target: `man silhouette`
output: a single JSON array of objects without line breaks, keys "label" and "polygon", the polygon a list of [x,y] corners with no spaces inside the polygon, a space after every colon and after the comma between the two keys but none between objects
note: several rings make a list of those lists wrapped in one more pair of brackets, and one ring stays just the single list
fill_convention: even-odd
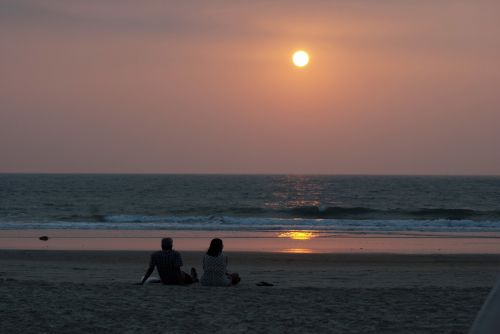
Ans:
[{"label": "man silhouette", "polygon": [[180,253],[172,249],[173,247],[173,242],[172,238],[163,238],[161,242],[162,251],[154,252],[151,256],[149,266],[140,284],[144,284],[149,277],[153,272],[155,267],[157,268],[161,281],[164,284],[172,285],[187,284],[198,282],[197,273],[195,268],[191,268],[191,275],[184,272],[179,269],[183,266],[183,262]]}]

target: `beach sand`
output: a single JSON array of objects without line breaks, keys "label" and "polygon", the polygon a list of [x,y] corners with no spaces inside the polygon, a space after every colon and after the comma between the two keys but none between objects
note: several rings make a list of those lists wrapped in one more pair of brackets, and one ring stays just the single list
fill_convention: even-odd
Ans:
[{"label": "beach sand", "polygon": [[[72,251],[0,250],[0,316],[2,333],[206,333],[214,332],[303,333],[466,333],[500,272],[500,255],[476,255],[332,254],[306,254],[229,252],[229,269],[240,273],[243,281],[238,286],[226,288],[203,287],[198,284],[190,286],[164,286],[160,284],[135,285],[146,269],[150,252],[134,251]],[[182,252],[186,271],[193,265],[201,272],[202,251]],[[273,287],[259,287],[254,285],[260,281],[274,283]]]}]

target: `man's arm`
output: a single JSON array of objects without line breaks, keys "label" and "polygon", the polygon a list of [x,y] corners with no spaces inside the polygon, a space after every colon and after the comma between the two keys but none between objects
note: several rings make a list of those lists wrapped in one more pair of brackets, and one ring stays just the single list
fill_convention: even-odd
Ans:
[{"label": "man's arm", "polygon": [[184,284],[185,280],[185,274],[181,269],[180,267],[176,267],[176,279],[178,284]]},{"label": "man's arm", "polygon": [[153,260],[153,256],[151,256],[151,258],[149,266],[141,282],[141,285],[148,279],[153,272],[155,267],[155,265]]},{"label": "man's arm", "polygon": [[184,284],[185,279],[184,274],[181,269],[181,268],[183,265],[182,257],[181,257],[180,253],[176,252],[174,258],[174,265],[176,269],[177,277],[177,282],[180,284]]},{"label": "man's arm", "polygon": [[154,265],[150,265],[148,269],[147,271],[146,269],[146,274],[144,274],[144,278],[143,276],[141,284],[145,284],[143,283],[149,278],[155,269],[155,266]]},{"label": "man's arm", "polygon": [[150,265],[147,270],[141,282],[141,284],[145,284],[144,283],[150,276],[153,272],[155,267],[154,265]]}]

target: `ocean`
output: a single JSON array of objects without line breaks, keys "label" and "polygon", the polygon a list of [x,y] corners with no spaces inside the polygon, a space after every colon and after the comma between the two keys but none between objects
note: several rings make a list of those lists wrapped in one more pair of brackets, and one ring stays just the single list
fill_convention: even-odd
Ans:
[{"label": "ocean", "polygon": [[335,176],[281,175],[130,175],[88,174],[0,174],[0,229],[49,229],[126,230],[260,231],[307,230],[322,232],[388,233],[393,232],[500,232],[500,177],[474,176]]}]

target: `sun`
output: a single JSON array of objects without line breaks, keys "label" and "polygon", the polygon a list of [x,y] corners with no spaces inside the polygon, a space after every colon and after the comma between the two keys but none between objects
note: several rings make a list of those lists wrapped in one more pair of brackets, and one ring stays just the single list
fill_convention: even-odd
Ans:
[{"label": "sun", "polygon": [[293,64],[298,67],[305,67],[309,62],[309,56],[307,52],[303,50],[299,50],[293,53],[292,60]]}]

